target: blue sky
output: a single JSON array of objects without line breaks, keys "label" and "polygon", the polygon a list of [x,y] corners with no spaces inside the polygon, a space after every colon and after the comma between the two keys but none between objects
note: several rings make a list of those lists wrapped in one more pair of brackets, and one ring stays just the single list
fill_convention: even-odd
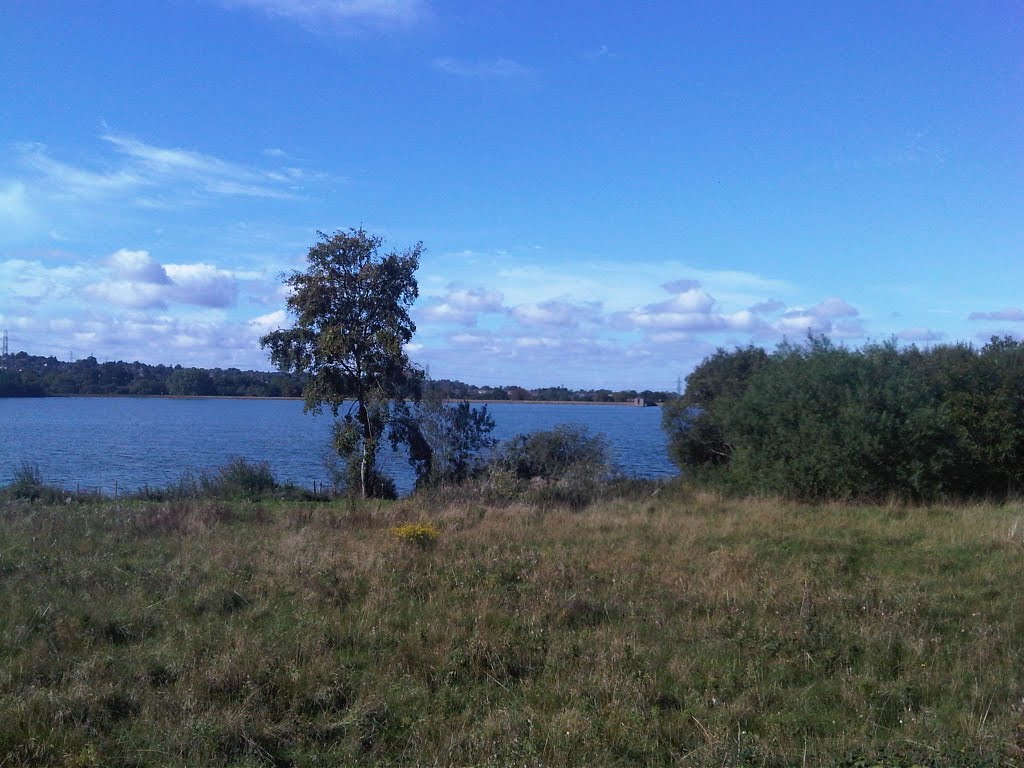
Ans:
[{"label": "blue sky", "polygon": [[669,389],[715,347],[803,338],[810,329],[851,345],[895,337],[907,343],[984,342],[991,334],[1024,336],[1024,14],[1019,2],[912,3],[448,2],[441,0],[159,0],[92,3],[16,0],[4,4],[0,34],[0,317],[14,351],[226,367],[269,368],[257,337],[287,322],[279,274],[301,266],[317,232],[363,225],[399,249],[423,240],[416,336],[409,353],[433,375],[483,384]]}]

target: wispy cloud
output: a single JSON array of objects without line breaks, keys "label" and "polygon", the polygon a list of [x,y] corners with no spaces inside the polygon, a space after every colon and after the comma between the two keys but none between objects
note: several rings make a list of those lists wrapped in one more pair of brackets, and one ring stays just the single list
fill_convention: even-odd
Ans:
[{"label": "wispy cloud", "polygon": [[132,162],[132,171],[148,181],[169,180],[187,181],[212,194],[272,198],[285,198],[294,196],[295,173],[258,169],[238,164],[188,149],[159,147],[128,136],[113,134],[105,134],[100,137]]},{"label": "wispy cloud", "polygon": [[43,143],[23,143],[15,145],[14,149],[21,159],[24,166],[37,174],[37,178],[52,182],[56,198],[93,199],[137,189],[147,184],[148,180],[133,167],[120,167],[101,170],[90,170],[60,161],[50,156],[48,149]]},{"label": "wispy cloud", "polygon": [[266,168],[233,162],[191,149],[162,147],[125,135],[107,132],[99,137],[113,152],[89,167],[58,160],[44,144],[34,143],[14,145],[15,153],[26,173],[6,194],[0,196],[0,208],[14,212],[27,208],[30,197],[74,202],[107,201],[123,202],[137,208],[159,210],[225,197],[269,199],[291,199],[299,197],[308,186],[323,181],[326,175],[293,166]]},{"label": "wispy cloud", "polygon": [[534,70],[516,61],[505,58],[499,58],[487,60],[467,60],[448,57],[441,57],[432,60],[432,66],[441,72],[458,77],[478,79],[512,79],[528,77],[534,75]]},{"label": "wispy cloud", "polygon": [[406,25],[416,22],[427,13],[428,7],[424,0],[224,0],[223,5],[229,9],[240,8],[260,11],[272,18],[280,18],[300,25],[312,32],[349,32],[371,27]]}]

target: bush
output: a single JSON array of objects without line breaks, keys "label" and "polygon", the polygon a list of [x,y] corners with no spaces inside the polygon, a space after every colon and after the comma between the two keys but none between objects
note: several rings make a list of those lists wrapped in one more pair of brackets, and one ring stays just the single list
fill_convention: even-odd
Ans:
[{"label": "bush", "polygon": [[804,345],[782,344],[768,357],[741,348],[731,353],[720,350],[701,364],[687,380],[687,392],[678,404],[665,409],[663,424],[669,435],[671,455],[689,477],[743,493],[767,493],[808,500],[901,498],[911,500],[1006,498],[1020,491],[1024,479],[1024,343],[998,338],[979,350],[964,344],[923,349],[897,347],[894,342],[851,349],[836,346],[823,337],[811,337]]},{"label": "bush", "polygon": [[435,544],[440,535],[440,530],[434,522],[420,522],[418,523],[406,523],[391,529],[392,533],[402,541],[413,544],[422,549],[429,549]]},{"label": "bush", "polygon": [[49,486],[44,483],[41,471],[38,465],[24,461],[13,470],[11,482],[2,490],[10,498],[22,500],[41,500],[51,503],[55,501],[62,495],[60,489]]},{"label": "bush", "polygon": [[548,480],[557,480],[583,467],[595,470],[603,477],[610,473],[611,467],[606,440],[602,435],[590,435],[586,427],[566,423],[549,430],[517,435],[504,444],[495,460],[494,465],[511,472],[517,479],[530,480],[537,478]]},{"label": "bush", "polygon": [[214,470],[201,473],[199,480],[200,495],[222,498],[243,499],[256,499],[273,492],[278,488],[268,462],[264,461],[251,463],[242,457],[232,457],[227,464]]},{"label": "bush", "polygon": [[609,482],[617,476],[610,460],[606,439],[601,435],[590,435],[586,428],[578,425],[560,425],[551,430],[518,435],[503,444],[489,467],[490,489],[495,496],[506,499],[523,496],[540,504],[563,504],[577,509],[590,503],[606,490]]},{"label": "bush", "polygon": [[391,431],[391,441],[394,449],[400,444],[408,445],[409,460],[416,474],[417,489],[462,483],[480,475],[485,468],[487,456],[498,442],[489,436],[495,426],[486,405],[476,409],[467,401],[451,404],[445,403],[439,390],[431,390],[423,400],[412,407],[404,406],[397,408]]}]

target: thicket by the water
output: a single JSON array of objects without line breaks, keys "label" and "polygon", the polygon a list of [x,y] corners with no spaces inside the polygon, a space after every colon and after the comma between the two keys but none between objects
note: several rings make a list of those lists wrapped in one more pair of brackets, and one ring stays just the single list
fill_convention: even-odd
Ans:
[{"label": "thicket by the water", "polygon": [[1024,344],[1009,338],[996,338],[980,349],[963,343],[923,349],[881,342],[854,349],[835,345],[823,337],[812,337],[804,344],[783,343],[772,353],[753,347],[716,351],[689,376],[684,397],[667,406],[663,415],[673,461],[696,480],[745,493],[777,494],[802,499],[871,499],[1008,498],[1024,490]]}]

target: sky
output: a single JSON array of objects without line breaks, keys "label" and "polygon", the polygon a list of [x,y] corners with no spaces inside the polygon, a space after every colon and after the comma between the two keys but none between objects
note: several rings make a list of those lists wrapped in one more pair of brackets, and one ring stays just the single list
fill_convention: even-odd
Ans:
[{"label": "sky", "polygon": [[398,252],[423,241],[411,358],[433,375],[480,385],[669,390],[715,348],[803,340],[810,331],[851,346],[895,338],[900,344],[983,343],[993,335],[1024,337],[1024,6],[1015,2],[717,3],[547,0],[123,0],[115,1],[5,0],[0,8],[0,320],[12,352],[171,364],[270,369],[259,336],[289,324],[281,275],[302,268],[318,233],[364,226]]}]

